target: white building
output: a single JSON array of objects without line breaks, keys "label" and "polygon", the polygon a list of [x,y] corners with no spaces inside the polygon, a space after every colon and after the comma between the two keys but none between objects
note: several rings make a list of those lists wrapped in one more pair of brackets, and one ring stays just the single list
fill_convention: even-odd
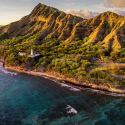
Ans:
[{"label": "white building", "polygon": [[23,56],[27,55],[27,52],[19,52],[18,55]]},{"label": "white building", "polygon": [[33,53],[33,49],[31,47],[31,56],[35,55]]},{"label": "white building", "polygon": [[[32,48],[31,51],[31,55],[28,56],[31,57],[36,57],[40,55],[41,55],[38,51],[35,55]],[[26,56],[27,54],[27,52],[19,52],[18,55],[22,56]]]},{"label": "white building", "polygon": [[38,51],[35,55],[33,52],[33,49],[31,49],[31,53],[30,57],[35,57],[41,55]]},{"label": "white building", "polygon": [[38,51],[34,56],[38,56],[41,55]]}]

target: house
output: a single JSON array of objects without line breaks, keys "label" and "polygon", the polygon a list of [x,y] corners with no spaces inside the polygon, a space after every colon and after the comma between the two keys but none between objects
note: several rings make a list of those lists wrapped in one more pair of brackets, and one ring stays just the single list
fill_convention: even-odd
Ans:
[{"label": "house", "polygon": [[27,52],[19,52],[18,55],[23,56],[27,55]]},{"label": "house", "polygon": [[31,54],[32,55],[28,56],[33,58],[38,56],[41,55],[38,51],[35,55],[32,48],[31,50]]},{"label": "house", "polygon": [[38,51],[34,56],[38,56],[41,55]]}]

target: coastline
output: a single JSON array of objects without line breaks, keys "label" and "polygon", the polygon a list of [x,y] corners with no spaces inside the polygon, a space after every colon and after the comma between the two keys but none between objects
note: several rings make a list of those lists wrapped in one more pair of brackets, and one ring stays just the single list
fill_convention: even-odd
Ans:
[{"label": "coastline", "polygon": [[56,75],[52,75],[52,73],[48,72],[43,73],[41,72],[33,71],[25,70],[19,67],[9,66],[10,67],[6,66],[5,65],[5,69],[13,70],[18,72],[25,73],[29,74],[29,75],[44,76],[55,79],[58,81],[60,80],[64,82],[65,83],[69,83],[76,86],[90,88],[104,91],[113,92],[111,93],[125,94],[125,90],[120,89],[110,88],[103,86],[98,86],[92,83],[86,83],[86,82],[79,84],[78,81],[73,80],[68,78],[69,79],[60,78],[60,77]]}]

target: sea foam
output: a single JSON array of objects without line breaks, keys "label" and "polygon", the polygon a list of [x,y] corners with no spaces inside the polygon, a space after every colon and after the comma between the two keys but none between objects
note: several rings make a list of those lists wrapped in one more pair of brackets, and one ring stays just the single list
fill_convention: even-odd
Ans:
[{"label": "sea foam", "polygon": [[9,75],[17,75],[17,73],[6,71],[8,70],[2,69],[1,70],[2,72]]},{"label": "sea foam", "polygon": [[1,62],[0,62],[0,70],[4,73],[10,75],[17,75],[17,73],[8,71],[3,67],[3,63]]},{"label": "sea foam", "polygon": [[70,109],[70,110],[66,112],[68,113],[72,113],[77,114],[77,111],[69,105],[68,104],[66,109]]},{"label": "sea foam", "polygon": [[71,86],[57,81],[50,78],[46,76],[42,76],[45,78],[57,83],[61,85],[61,87],[67,87],[71,89],[69,90],[78,91],[82,91],[79,89]]}]

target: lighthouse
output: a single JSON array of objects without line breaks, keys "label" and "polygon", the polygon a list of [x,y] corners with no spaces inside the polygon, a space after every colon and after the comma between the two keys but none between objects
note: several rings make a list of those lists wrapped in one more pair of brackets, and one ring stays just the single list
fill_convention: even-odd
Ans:
[{"label": "lighthouse", "polygon": [[31,47],[31,56],[33,56],[33,49]]}]

